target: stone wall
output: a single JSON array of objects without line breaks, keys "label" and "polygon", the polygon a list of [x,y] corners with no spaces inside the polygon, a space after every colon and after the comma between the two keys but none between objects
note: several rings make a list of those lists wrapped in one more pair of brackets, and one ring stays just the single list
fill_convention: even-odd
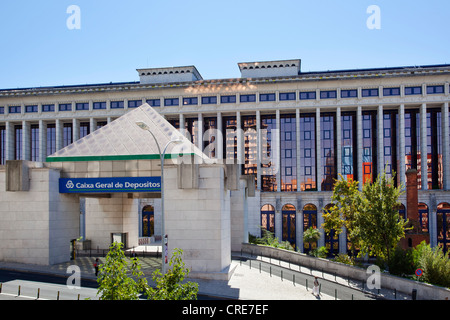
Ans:
[{"label": "stone wall", "polygon": [[[59,194],[58,187],[59,171],[47,168],[37,168],[34,163],[25,163],[28,167],[29,181],[29,191],[0,191],[0,214],[1,218],[0,229],[0,261],[47,265],[70,261],[70,240],[78,238],[79,234],[79,201],[77,197]],[[2,166],[0,170],[0,190],[6,190],[6,167]]]}]

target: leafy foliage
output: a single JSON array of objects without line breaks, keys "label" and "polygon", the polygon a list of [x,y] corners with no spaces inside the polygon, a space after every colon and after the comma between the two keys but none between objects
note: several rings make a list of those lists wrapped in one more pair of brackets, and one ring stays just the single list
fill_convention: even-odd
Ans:
[{"label": "leafy foliage", "polygon": [[292,246],[288,241],[284,241],[280,242],[277,237],[275,237],[274,233],[269,231],[266,229],[261,227],[262,233],[262,237],[256,237],[252,235],[249,235],[249,242],[255,244],[268,246],[289,250],[295,250]]},{"label": "leafy foliage", "polygon": [[[97,281],[99,284],[98,293],[100,296],[100,300],[138,300],[139,298],[140,292],[146,290],[147,282],[142,272],[137,258],[131,260],[131,266],[129,271],[127,262],[124,253],[122,249],[123,245],[122,243],[114,242],[111,245],[104,264],[100,265],[99,270],[99,274]],[[131,272],[132,277],[127,276],[127,272]],[[133,276],[136,280],[132,278]]]},{"label": "leafy foliage", "polygon": [[405,237],[405,231],[406,221],[399,215],[398,208],[398,200],[402,192],[400,188],[394,187],[394,178],[387,178],[384,172],[382,175],[378,176],[375,182],[371,184],[367,182],[363,187],[360,204],[361,206],[360,213],[357,217],[357,224],[361,233],[359,236],[360,240],[359,243],[362,254],[374,255],[388,262],[389,264],[392,253],[395,249],[401,238]]},{"label": "leafy foliage", "polygon": [[450,287],[450,265],[449,254],[444,254],[443,249],[439,246],[432,248],[424,242],[423,242],[415,248],[414,258],[416,263],[417,268],[421,268],[423,271],[423,276],[419,279],[429,283],[446,287]]},{"label": "leafy foliage", "polygon": [[182,253],[182,249],[175,249],[174,253],[172,256],[169,264],[172,268],[167,271],[164,275],[158,270],[153,273],[153,279],[157,284],[156,288],[148,288],[147,295],[151,300],[194,300],[197,298],[198,288],[198,284],[192,282],[182,283],[189,274],[189,269],[187,269],[181,257]]},{"label": "leafy foliage", "polygon": [[347,235],[349,240],[352,245],[352,252],[354,253],[356,249],[360,250],[357,256],[362,256],[366,254],[374,255],[385,261],[389,262],[392,252],[395,248],[400,240],[404,235],[406,223],[399,215],[397,208],[398,206],[398,199],[401,194],[401,188],[395,188],[393,178],[388,179],[385,173],[379,175],[374,183],[366,183],[360,192],[358,188],[358,181],[345,181],[342,176],[336,181],[332,197],[333,206],[324,212],[324,221],[323,228],[328,234],[333,230],[338,234],[342,232],[344,226],[347,231]]}]

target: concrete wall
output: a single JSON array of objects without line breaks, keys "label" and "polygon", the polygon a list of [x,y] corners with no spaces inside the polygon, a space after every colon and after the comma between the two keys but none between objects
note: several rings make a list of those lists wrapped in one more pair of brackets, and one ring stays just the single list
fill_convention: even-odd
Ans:
[{"label": "concrete wall", "polygon": [[91,241],[91,249],[108,249],[111,243],[111,233],[127,233],[127,247],[138,246],[138,209],[139,203],[137,199],[128,199],[127,194],[116,194],[109,198],[86,198],[86,239]]},{"label": "concrete wall", "polygon": [[[4,191],[0,192],[0,214],[1,218],[0,229],[0,261],[47,265],[70,261],[70,240],[77,238],[79,234],[79,201],[77,197],[58,194],[58,187],[59,171],[46,168],[35,168],[33,163],[26,163],[29,167],[29,191],[8,192]],[[5,167],[0,167],[0,190],[5,190],[6,178]]]},{"label": "concrete wall", "polygon": [[229,279],[229,267],[231,263],[230,232],[230,191],[226,190],[224,181],[225,175],[224,167],[220,165],[200,165],[199,170],[200,176],[198,189],[177,189],[178,170],[175,166],[165,168],[165,228],[168,235],[169,259],[174,249],[179,248],[183,250],[183,261],[191,271],[190,277],[202,278]]}]

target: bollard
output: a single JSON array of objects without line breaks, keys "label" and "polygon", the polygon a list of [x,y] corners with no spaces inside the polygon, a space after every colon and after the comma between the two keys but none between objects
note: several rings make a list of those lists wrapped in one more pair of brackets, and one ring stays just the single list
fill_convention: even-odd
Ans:
[{"label": "bollard", "polygon": [[41,298],[40,297],[40,288],[38,288],[37,295],[37,299]]},{"label": "bollard", "polygon": [[18,289],[18,296],[20,296],[21,291],[21,287],[19,284]]},{"label": "bollard", "polygon": [[307,292],[308,290],[308,279],[306,279],[306,281],[305,285]]},{"label": "bollard", "polygon": [[0,295],[2,292],[2,283],[0,283]]},{"label": "bollard", "polygon": [[335,300],[337,300],[337,289],[335,289]]},{"label": "bollard", "polygon": [[272,269],[270,265],[270,277],[272,277]]},{"label": "bollard", "polygon": [[395,287],[394,292],[394,298],[396,301],[397,297],[397,291]]},{"label": "bollard", "polygon": [[59,300],[60,292],[59,290],[57,293],[57,300]]},{"label": "bollard", "polygon": [[418,290],[414,289],[412,291],[412,300],[416,300],[417,296],[417,291]]},{"label": "bollard", "polygon": [[283,270],[281,270],[281,281],[283,281]]},{"label": "bollard", "polygon": [[293,274],[293,284],[295,287],[295,274]]},{"label": "bollard", "polygon": [[80,300],[80,294],[78,294],[78,300]]},{"label": "bollard", "polygon": [[259,264],[259,271],[261,274],[261,261]]}]

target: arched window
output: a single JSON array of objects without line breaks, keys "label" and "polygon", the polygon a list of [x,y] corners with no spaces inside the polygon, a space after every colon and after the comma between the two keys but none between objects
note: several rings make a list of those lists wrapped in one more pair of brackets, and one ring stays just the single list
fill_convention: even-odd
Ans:
[{"label": "arched window", "polygon": [[422,230],[422,232],[426,233],[429,232],[429,225],[428,220],[429,220],[428,216],[429,216],[428,206],[424,203],[420,203],[418,204],[419,214],[419,222],[421,226]]},{"label": "arched window", "polygon": [[443,248],[444,253],[450,252],[450,203],[440,203],[437,208],[437,237],[438,245]]},{"label": "arched window", "polygon": [[406,214],[406,210],[405,205],[401,204],[398,207],[399,216],[405,220],[407,219]]},{"label": "arched window", "polygon": [[296,211],[295,207],[291,204],[287,204],[282,207],[282,224],[283,228],[282,233],[282,241],[287,241],[292,245],[295,250],[296,246]]},{"label": "arched window", "polygon": [[142,213],[142,236],[145,237],[150,237],[154,235],[154,210],[153,206],[149,205],[148,205],[143,208]]},{"label": "arched window", "polygon": [[[339,252],[339,236],[340,235],[336,234],[335,230],[331,230],[329,234],[325,232],[325,246],[328,251],[328,257],[332,257],[338,254]],[[332,208],[334,204],[329,204],[324,207],[323,211],[326,212]]]},{"label": "arched window", "polygon": [[[273,233],[275,232],[275,209],[272,205],[268,204],[265,204],[261,209],[261,228],[264,229]],[[262,232],[263,232],[261,229],[261,236],[263,236]]]},{"label": "arched window", "polygon": [[[306,204],[303,208],[303,231],[305,231],[311,227],[316,228],[317,228],[317,209],[315,205],[311,204]],[[316,244],[313,244],[311,249],[309,244],[309,243],[304,242],[304,253],[307,253],[312,249],[315,249]]]}]

